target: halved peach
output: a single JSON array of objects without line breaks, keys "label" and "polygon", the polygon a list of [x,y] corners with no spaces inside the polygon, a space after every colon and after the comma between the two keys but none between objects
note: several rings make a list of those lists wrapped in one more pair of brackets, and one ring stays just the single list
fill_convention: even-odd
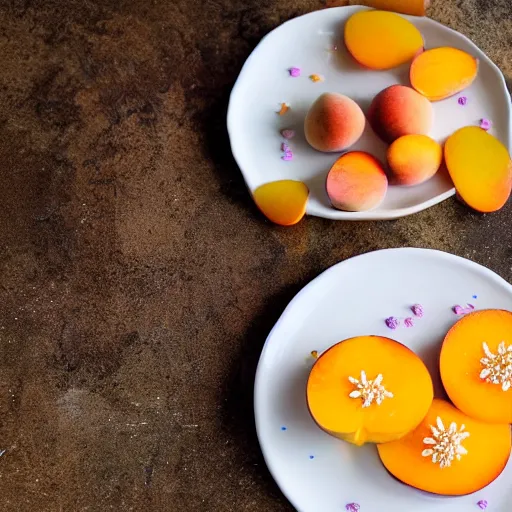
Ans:
[{"label": "halved peach", "polygon": [[509,425],[493,425],[471,418],[446,401],[435,398],[427,415],[415,429],[399,440],[377,446],[382,463],[391,474],[404,483],[418,489],[432,493],[446,495],[464,495],[478,491],[496,479],[504,469],[509,459],[511,448],[511,434]]},{"label": "halved peach", "polygon": [[367,442],[386,442],[400,438],[416,427],[428,411],[433,398],[433,386],[429,372],[419,357],[405,346],[389,338],[377,336],[359,336],[338,343],[321,355],[312,368],[307,385],[307,399],[310,412],[313,418],[321,428],[332,435],[357,445],[361,445]]},{"label": "halved peach", "polygon": [[[376,9],[391,11],[416,16],[425,16],[426,10],[430,4],[430,0],[350,0],[348,5],[363,5],[375,8]],[[340,2],[338,3],[341,5],[344,3]]]}]

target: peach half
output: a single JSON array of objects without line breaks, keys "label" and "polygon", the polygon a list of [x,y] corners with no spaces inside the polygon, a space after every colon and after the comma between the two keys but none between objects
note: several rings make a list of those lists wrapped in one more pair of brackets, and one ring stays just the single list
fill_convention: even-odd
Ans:
[{"label": "peach half", "polygon": [[430,4],[430,0],[349,0],[349,5],[364,5],[375,9],[384,10],[405,14],[417,16],[425,16],[426,10]]}]

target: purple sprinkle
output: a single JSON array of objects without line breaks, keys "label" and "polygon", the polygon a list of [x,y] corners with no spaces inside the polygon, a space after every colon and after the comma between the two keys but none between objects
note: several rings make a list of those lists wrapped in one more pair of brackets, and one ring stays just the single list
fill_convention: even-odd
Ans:
[{"label": "purple sprinkle", "polygon": [[467,307],[462,307],[459,305],[457,305],[452,308],[454,313],[457,315],[463,315],[469,313],[470,313],[476,308],[471,304],[467,304]]},{"label": "purple sprinkle", "polygon": [[482,118],[480,122],[480,126],[483,130],[487,131],[491,128],[492,124],[492,123],[489,119],[483,118]]},{"label": "purple sprinkle", "polygon": [[360,509],[360,505],[357,503],[348,503],[345,508],[349,512],[358,512]]},{"label": "purple sprinkle", "polygon": [[411,310],[415,316],[419,317],[423,317],[424,313],[424,312],[423,308],[421,304],[416,304],[411,307]]},{"label": "purple sprinkle", "polygon": [[487,508],[488,504],[489,503],[485,500],[481,500],[477,502],[478,507],[482,510],[485,510]]},{"label": "purple sprinkle", "polygon": [[291,161],[293,159],[293,155],[291,151],[287,151],[281,158],[282,160],[287,161]]},{"label": "purple sprinkle", "polygon": [[281,151],[285,152],[286,153],[291,152],[290,148],[287,143],[283,142],[281,145]]},{"label": "purple sprinkle", "polygon": [[405,327],[409,328],[414,327],[414,323],[413,319],[409,317],[404,320]]},{"label": "purple sprinkle", "polygon": [[458,104],[462,106],[465,106],[467,104],[468,100],[469,99],[465,96],[462,96],[458,98]]},{"label": "purple sprinkle", "polygon": [[300,68],[296,67],[292,67],[288,70],[291,77],[298,77],[301,75],[301,71]]},{"label": "purple sprinkle", "polygon": [[399,327],[400,323],[399,319],[398,319],[394,317],[390,317],[385,320],[387,327],[393,330],[397,329]]},{"label": "purple sprinkle", "polygon": [[293,138],[295,135],[295,131],[290,129],[283,129],[281,132],[281,134],[284,138],[288,140]]}]

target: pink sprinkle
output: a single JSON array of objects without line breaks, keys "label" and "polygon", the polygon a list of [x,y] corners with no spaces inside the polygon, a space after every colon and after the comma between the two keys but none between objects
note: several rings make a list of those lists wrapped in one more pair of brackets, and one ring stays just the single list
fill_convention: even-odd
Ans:
[{"label": "pink sprinkle", "polygon": [[411,310],[415,316],[419,317],[423,317],[424,313],[424,312],[423,308],[421,304],[416,304],[411,307]]},{"label": "pink sprinkle", "polygon": [[481,510],[485,510],[487,508],[488,504],[489,503],[485,500],[481,500],[477,502],[477,504]]},{"label": "pink sprinkle", "polygon": [[486,131],[487,131],[491,128],[492,124],[493,123],[489,120],[490,119],[482,118],[480,122],[480,127]]},{"label": "pink sprinkle", "polygon": [[301,71],[300,68],[296,67],[292,67],[288,70],[291,77],[298,77],[301,75]]},{"label": "pink sprinkle", "polygon": [[291,161],[293,159],[293,155],[291,151],[287,151],[281,158],[285,161]]},{"label": "pink sprinkle", "polygon": [[358,512],[360,509],[360,505],[357,503],[348,503],[345,508],[349,512]]},{"label": "pink sprinkle", "polygon": [[462,96],[458,98],[458,104],[462,106],[465,106],[467,104],[468,100],[468,98],[464,96]]},{"label": "pink sprinkle", "polygon": [[399,327],[400,323],[399,319],[398,319],[394,317],[390,317],[385,320],[387,327],[393,330],[397,329]]},{"label": "pink sprinkle", "polygon": [[467,304],[467,307],[463,307],[459,305],[457,305],[452,308],[454,313],[459,316],[465,314],[470,313],[476,308],[471,304]]},{"label": "pink sprinkle", "polygon": [[288,152],[292,152],[290,150],[290,148],[287,143],[283,142],[281,145],[281,151],[286,152],[284,153]]},{"label": "pink sprinkle", "polygon": [[414,323],[413,319],[409,317],[410,318],[406,318],[404,321],[405,326],[408,328],[414,327]]},{"label": "pink sprinkle", "polygon": [[288,140],[293,138],[294,136],[295,138],[295,131],[290,129],[285,129],[281,131],[281,135],[286,139]]}]

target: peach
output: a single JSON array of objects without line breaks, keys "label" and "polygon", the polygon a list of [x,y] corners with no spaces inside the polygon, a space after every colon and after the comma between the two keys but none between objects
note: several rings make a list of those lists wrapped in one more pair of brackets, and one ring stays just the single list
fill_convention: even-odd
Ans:
[{"label": "peach", "polygon": [[424,42],[421,33],[412,23],[395,13],[373,10],[355,12],[346,22],[344,32],[344,38],[347,49],[357,62],[365,67],[376,70],[384,70],[393,68],[410,61],[423,50]]},{"label": "peach", "polygon": [[[433,400],[433,385],[429,372],[419,357],[409,349],[398,342],[388,338],[377,336],[358,336],[338,343],[321,355],[312,368],[307,385],[307,400],[310,413],[317,424],[328,433],[356,445],[361,445],[367,442],[388,442],[402,437],[419,424],[427,412]],[[373,387],[375,394],[370,396]]]},{"label": "peach", "polygon": [[509,424],[488,424],[469,417],[445,400],[434,399],[431,407],[423,421],[411,432],[399,440],[377,446],[380,459],[387,470],[398,479],[408,485],[430,493],[455,496],[470,494],[483,488],[496,479],[506,467],[511,452],[511,438]]},{"label": "peach", "polygon": [[253,193],[253,199],[260,210],[268,219],[277,224],[284,226],[289,226],[297,223],[305,216],[307,202],[309,194],[309,189],[305,184],[299,181],[289,180],[280,180],[265,184],[257,188]]},{"label": "peach", "polygon": [[410,87],[399,85],[393,85],[380,92],[373,100],[368,112],[368,119],[373,129],[381,139],[390,144],[401,136],[413,134],[427,135],[433,124],[433,109],[431,103],[423,96]]},{"label": "peach", "polygon": [[388,184],[387,176],[380,162],[370,154],[364,152],[354,151],[342,155],[334,164],[328,174],[326,184],[326,191],[333,206],[338,209],[348,211],[362,211],[374,208],[380,204],[384,198],[387,190]]},{"label": "peach", "polygon": [[349,5],[363,5],[377,9],[417,16],[425,16],[426,10],[430,4],[430,0],[349,0]]},{"label": "peach", "polygon": [[416,57],[413,62],[410,69],[410,79],[412,87],[431,101],[438,101],[449,97],[460,92],[469,86],[477,76],[478,68],[478,60],[462,50],[450,47],[441,47],[425,51]]},{"label": "peach", "polygon": [[343,95],[335,93],[324,93],[313,104],[306,115],[304,127],[306,139],[313,148],[325,152],[337,152],[345,150],[356,142],[361,136],[364,130],[366,121],[361,108],[351,99]]},{"label": "peach", "polygon": [[[443,343],[440,358],[440,372],[444,387],[451,401],[464,413],[479,420],[491,423],[512,423],[512,347],[512,312],[501,310],[481,310],[465,316],[456,323],[447,334]],[[501,375],[497,368],[498,364],[501,368]],[[506,377],[507,367],[510,373]],[[496,369],[496,376],[492,375]],[[491,358],[490,353],[496,356]]]},{"label": "peach", "polygon": [[480,212],[487,213],[496,211],[503,207],[511,194],[512,186],[512,166],[510,156],[505,146],[497,139],[479,127],[472,126],[459,129],[449,137],[445,144],[444,153],[447,167],[458,194],[466,205]]},{"label": "peach", "polygon": [[433,139],[425,135],[406,135],[394,141],[388,149],[387,156],[388,163],[390,170],[390,181],[392,184],[409,186],[420,184],[431,178],[439,169],[442,162],[443,152],[441,146]]}]

